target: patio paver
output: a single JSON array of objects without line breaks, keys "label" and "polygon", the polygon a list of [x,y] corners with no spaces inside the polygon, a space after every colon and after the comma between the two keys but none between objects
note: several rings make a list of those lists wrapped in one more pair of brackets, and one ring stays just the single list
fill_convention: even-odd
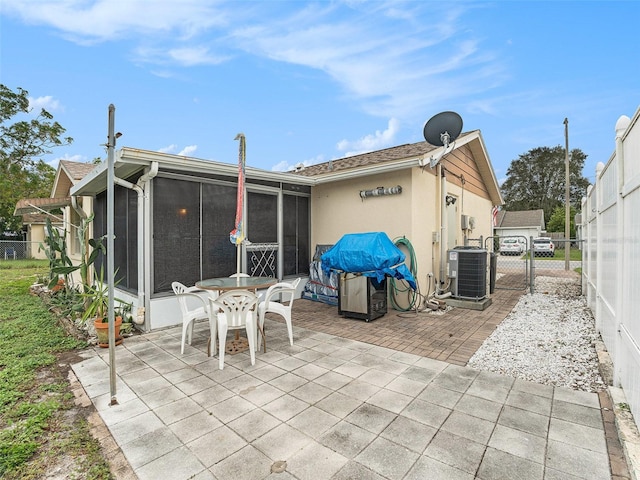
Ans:
[{"label": "patio paver", "polygon": [[[520,293],[503,291],[486,311],[465,311],[459,308],[433,319],[410,313],[390,313],[372,322],[337,317],[337,308],[300,299],[294,305],[294,347],[289,346],[285,324],[267,316],[267,354],[257,352],[255,366],[251,366],[246,353],[226,357],[224,371],[206,353],[208,325],[197,323],[192,346],[180,355],[180,327],[127,338],[116,354],[128,360],[118,367],[118,406],[109,406],[107,353],[105,349],[88,350],[72,368],[138,478],[285,479],[443,479],[558,478],[611,479],[604,423],[597,415],[600,411],[599,395],[534,384],[464,367],[469,358],[516,303]],[[271,474],[271,466],[280,461],[288,462],[284,474]],[[131,472],[118,471],[119,478],[131,478]]]}]

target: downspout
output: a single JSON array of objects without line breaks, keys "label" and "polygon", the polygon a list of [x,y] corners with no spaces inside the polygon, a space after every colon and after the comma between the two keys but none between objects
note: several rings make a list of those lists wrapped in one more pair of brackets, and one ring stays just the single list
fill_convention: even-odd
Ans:
[{"label": "downspout", "polygon": [[439,293],[443,293],[444,289],[446,272],[447,240],[448,235],[446,221],[447,216],[446,207],[446,175],[443,166],[439,162],[438,167],[441,181],[440,184],[440,262],[440,282]]},{"label": "downspout", "polygon": [[76,211],[81,219],[85,220],[89,217],[88,216],[84,210],[78,205],[77,200],[77,196],[71,196],[71,204],[72,208]]},{"label": "downspout", "polygon": [[137,295],[138,299],[138,306],[137,315],[134,316],[134,323],[141,325],[145,324],[146,320],[145,288],[144,281],[144,211],[145,189],[147,182],[156,176],[158,172],[158,162],[152,162],[149,171],[143,174],[135,184],[117,177],[114,178],[114,183],[137,192],[138,196],[137,207],[137,260],[138,270],[137,274],[138,278],[138,291]]}]

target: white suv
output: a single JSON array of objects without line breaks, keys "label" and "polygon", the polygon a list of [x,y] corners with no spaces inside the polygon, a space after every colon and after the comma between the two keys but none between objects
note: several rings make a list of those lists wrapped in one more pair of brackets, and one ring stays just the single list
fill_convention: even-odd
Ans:
[{"label": "white suv", "polygon": [[515,237],[507,237],[502,239],[501,240],[499,249],[501,255],[522,255],[525,250],[525,243],[523,239]]},{"label": "white suv", "polygon": [[533,242],[533,246],[534,256],[544,256],[553,257],[554,253],[555,247],[550,237],[540,237],[538,238],[534,238]]}]

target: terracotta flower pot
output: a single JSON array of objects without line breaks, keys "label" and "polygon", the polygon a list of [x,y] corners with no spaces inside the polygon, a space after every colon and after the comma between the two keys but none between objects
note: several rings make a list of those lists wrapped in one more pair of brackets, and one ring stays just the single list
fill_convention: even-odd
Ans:
[{"label": "terracotta flower pot", "polygon": [[[109,348],[109,343],[108,331],[109,323],[107,322],[103,322],[102,318],[94,319],[94,326],[97,334],[98,340],[98,345],[103,348]],[[115,345],[119,345],[122,343],[123,339],[120,334],[120,327],[122,323],[122,317],[119,316],[115,318]]]}]

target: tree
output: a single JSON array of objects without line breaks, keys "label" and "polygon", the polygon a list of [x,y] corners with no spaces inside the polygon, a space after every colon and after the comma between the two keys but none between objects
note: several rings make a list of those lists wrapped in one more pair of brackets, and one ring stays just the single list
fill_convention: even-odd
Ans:
[{"label": "tree", "polygon": [[[546,224],[546,230],[550,232],[565,232],[565,206],[563,205],[555,208],[551,215],[549,220]],[[575,238],[575,220],[576,210],[574,206],[570,206],[570,238]]]},{"label": "tree", "polygon": [[52,148],[72,144],[72,137],[63,137],[66,130],[57,122],[53,120],[53,116],[43,108],[36,117],[12,122],[13,117],[32,114],[32,110],[29,106],[28,91],[18,88],[16,92],[0,83],[0,233],[8,231],[15,232],[20,231],[21,219],[12,215],[16,204],[21,198],[49,197],[55,175],[55,169],[45,163],[41,157],[50,153]]},{"label": "tree", "polygon": [[[505,203],[504,208],[512,211],[544,209],[545,222],[548,222],[554,209],[565,204],[565,147],[557,146],[552,148],[548,147],[539,147],[519,156],[518,160],[513,160],[507,172],[507,180],[502,184],[501,189]],[[570,153],[570,205],[578,208],[589,184],[588,180],[582,176],[582,172],[586,156],[580,149],[573,149]]]}]

